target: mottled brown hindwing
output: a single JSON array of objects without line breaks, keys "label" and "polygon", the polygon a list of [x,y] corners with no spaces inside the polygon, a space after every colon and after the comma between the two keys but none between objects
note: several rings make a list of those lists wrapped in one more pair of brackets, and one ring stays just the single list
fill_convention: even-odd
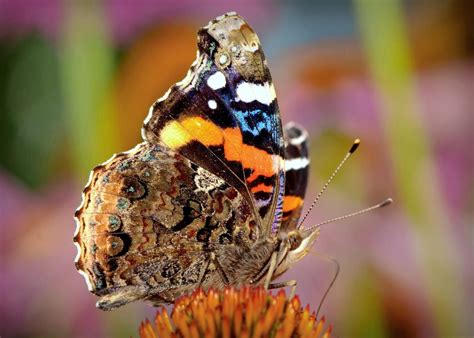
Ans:
[{"label": "mottled brown hindwing", "polygon": [[198,275],[208,258],[207,253],[226,246],[233,246],[237,237],[240,245],[251,245],[255,223],[249,205],[236,190],[221,179],[196,165],[177,153],[161,146],[142,143],[130,151],[116,155],[110,160],[92,171],[90,181],[84,191],[82,204],[75,214],[78,227],[74,240],[79,249],[75,265],[85,277],[91,291],[99,295],[105,295],[122,287],[134,285],[152,288],[157,292],[192,285],[197,282]]}]

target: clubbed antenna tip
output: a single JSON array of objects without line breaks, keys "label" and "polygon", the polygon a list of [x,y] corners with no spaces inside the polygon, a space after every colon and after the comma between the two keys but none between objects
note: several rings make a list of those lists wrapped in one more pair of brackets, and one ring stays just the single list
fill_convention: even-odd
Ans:
[{"label": "clubbed antenna tip", "polygon": [[384,207],[389,205],[393,203],[393,199],[391,198],[387,198],[386,200],[379,204],[379,207]]},{"label": "clubbed antenna tip", "polygon": [[322,195],[332,180],[333,179],[349,157],[353,154],[360,144],[360,139],[357,138],[353,143],[349,151],[342,160],[331,175],[322,188],[310,206],[306,213],[303,217],[299,225],[298,224],[298,229],[302,227],[307,217]]},{"label": "clubbed antenna tip", "polygon": [[359,146],[361,141],[357,138],[352,145],[349,151],[350,154],[351,152],[351,154],[355,152]]}]

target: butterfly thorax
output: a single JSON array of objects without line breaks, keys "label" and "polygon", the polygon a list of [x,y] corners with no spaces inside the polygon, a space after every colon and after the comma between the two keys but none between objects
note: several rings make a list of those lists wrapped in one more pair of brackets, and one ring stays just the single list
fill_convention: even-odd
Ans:
[{"label": "butterfly thorax", "polygon": [[244,248],[237,246],[227,248],[223,248],[219,251],[217,251],[220,261],[222,261],[222,267],[230,283],[230,284],[240,286],[250,284],[259,284],[263,281],[260,277],[266,270],[270,260],[272,253],[279,249],[278,248],[280,243],[276,238],[266,238],[265,240],[257,242],[250,248]]}]

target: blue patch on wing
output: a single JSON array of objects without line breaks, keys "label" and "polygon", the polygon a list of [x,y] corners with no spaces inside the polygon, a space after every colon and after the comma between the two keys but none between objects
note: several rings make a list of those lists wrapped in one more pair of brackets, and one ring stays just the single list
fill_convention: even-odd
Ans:
[{"label": "blue patch on wing", "polygon": [[243,132],[248,132],[255,136],[260,135],[263,130],[265,130],[271,133],[273,139],[275,135],[271,132],[275,127],[275,116],[269,114],[265,112],[260,109],[254,109],[256,110],[244,111],[235,110],[234,113],[239,123],[240,127]]}]

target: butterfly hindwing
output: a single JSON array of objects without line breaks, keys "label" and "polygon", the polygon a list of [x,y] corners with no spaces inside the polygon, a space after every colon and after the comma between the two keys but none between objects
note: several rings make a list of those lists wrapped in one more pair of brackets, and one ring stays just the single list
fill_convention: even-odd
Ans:
[{"label": "butterfly hindwing", "polygon": [[[237,243],[244,247],[253,243],[252,232],[255,227],[254,216],[248,203],[238,191],[223,180],[202,168],[195,165],[181,155],[166,147],[143,142],[129,152],[119,154],[92,171],[90,181],[84,190],[83,203],[76,213],[77,231],[74,240],[79,249],[75,267],[84,275],[91,292],[106,298],[133,285],[143,291],[143,295],[134,289],[129,298],[155,295],[166,291],[169,296],[175,288],[196,287],[204,265],[209,261],[209,251],[221,252]],[[205,278],[218,278],[209,273]],[[150,288],[154,288],[153,293],[148,292]]]},{"label": "butterfly hindwing", "polygon": [[198,32],[198,56],[184,80],[173,86],[168,93],[153,105],[143,127],[143,136],[149,142],[165,145],[181,154],[194,163],[204,168],[232,185],[246,198],[257,216],[257,221],[263,233],[276,232],[281,220],[284,185],[284,147],[279,110],[271,77],[258,37],[243,19],[235,13],[229,13],[211,22]]},{"label": "butterfly hindwing", "polygon": [[282,230],[291,230],[296,228],[302,209],[308,180],[309,168],[309,163],[307,139],[307,132],[300,126],[294,123],[289,123],[284,127],[285,135],[285,170],[286,174],[285,193],[283,207],[283,217],[281,227]]}]

